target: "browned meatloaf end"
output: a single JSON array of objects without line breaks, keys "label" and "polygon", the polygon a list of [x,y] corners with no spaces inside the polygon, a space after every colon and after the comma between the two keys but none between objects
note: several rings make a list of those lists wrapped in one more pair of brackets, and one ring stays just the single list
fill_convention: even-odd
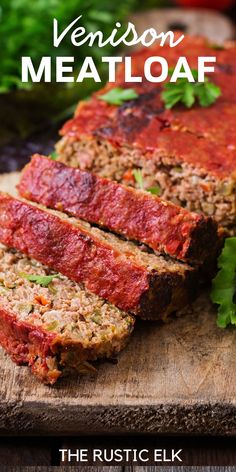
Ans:
[{"label": "browned meatloaf end", "polygon": [[[74,282],[60,274],[55,274],[46,267],[19,252],[0,245],[0,343],[16,364],[28,364],[33,372],[43,383],[54,384],[59,377],[74,371],[81,373],[97,371],[92,362],[99,358],[106,358],[115,356],[125,345],[133,329],[134,321],[133,317],[85,290],[82,285]],[[36,275],[43,277],[54,275],[47,286],[42,286],[28,279]]]},{"label": "browned meatloaf end", "polygon": [[15,248],[75,281],[83,283],[88,290],[109,301],[121,309],[138,315],[144,318],[158,319],[164,318],[170,313],[177,311],[193,299],[197,292],[197,274],[195,270],[186,264],[174,261],[169,258],[148,253],[138,248],[134,243],[121,240],[116,236],[91,227],[88,223],[68,217],[61,213],[38,206],[2,193],[0,197],[0,241],[8,246]]},{"label": "browned meatloaf end", "polygon": [[155,251],[166,254],[175,258],[200,265],[213,253],[218,241],[216,224],[211,218],[193,213],[171,203],[165,201],[147,192],[141,191],[98,176],[87,171],[82,171],[36,154],[23,171],[18,189],[21,196],[50,208],[63,211],[68,214],[98,225],[126,237],[128,239],[144,243]]},{"label": "browned meatloaf end", "polygon": [[[66,163],[131,186],[138,186],[132,171],[137,168],[142,172],[144,188],[160,186],[162,197],[193,211],[215,217],[216,221],[231,234],[236,234],[236,134],[235,130],[236,116],[236,47],[234,43],[229,47],[219,51],[202,38],[190,38],[186,36],[183,42],[174,48],[157,46],[133,53],[133,74],[142,76],[144,61],[149,56],[165,56],[170,67],[174,67],[179,56],[186,56],[191,67],[197,68],[198,56],[216,56],[215,72],[210,75],[212,81],[221,87],[221,96],[212,106],[204,108],[196,105],[190,110],[178,105],[171,110],[166,110],[161,97],[162,85],[147,82],[144,77],[142,84],[131,84],[138,94],[138,98],[127,102],[120,106],[111,105],[99,99],[99,95],[117,86],[130,87],[130,83],[124,83],[124,69],[120,67],[116,83],[107,85],[102,91],[95,93],[89,101],[80,103],[73,119],[67,122],[61,130],[62,138],[57,147],[58,159]],[[153,74],[160,72],[157,63],[153,68]]]}]

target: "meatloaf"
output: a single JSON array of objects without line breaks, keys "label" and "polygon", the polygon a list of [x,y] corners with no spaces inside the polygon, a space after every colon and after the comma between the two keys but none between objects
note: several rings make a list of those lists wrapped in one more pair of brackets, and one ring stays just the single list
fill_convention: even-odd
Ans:
[{"label": "meatloaf", "polygon": [[196,271],[186,264],[142,251],[134,243],[124,241],[113,235],[96,228],[92,228],[88,223],[70,218],[63,214],[10,196],[2,193],[0,197],[0,242],[21,251],[33,258],[77,282],[83,282],[88,290],[109,301],[121,309],[131,312],[145,318],[157,319],[162,318],[186,305],[196,295]]},{"label": "meatloaf", "polygon": [[[186,56],[191,67],[196,69],[199,56],[216,56],[215,72],[210,74],[211,80],[221,88],[221,96],[213,105],[205,108],[195,105],[190,111],[181,105],[169,110],[165,109],[161,96],[163,85],[148,82],[144,77],[142,83],[135,84],[124,83],[124,67],[120,66],[115,84],[109,84],[102,90],[94,94],[90,100],[79,104],[73,119],[68,121],[61,130],[62,139],[57,146],[58,159],[66,163],[131,186],[138,186],[133,174],[133,169],[141,169],[144,188],[159,186],[163,198],[190,210],[212,216],[231,234],[236,234],[236,134],[235,130],[236,116],[236,45],[233,43],[220,49],[209,43],[206,39],[187,37],[175,48],[157,46],[136,52],[132,56],[132,69],[133,75],[143,76],[144,61],[150,56],[163,56],[167,59],[169,67],[174,67],[179,56]],[[100,99],[100,95],[117,86],[125,88],[134,88],[138,94],[137,98],[126,102],[119,106],[112,105]],[[160,67],[156,62],[151,70],[153,75],[160,73]]]},{"label": "meatloaf", "polygon": [[[113,357],[124,347],[134,326],[134,318],[84,289],[82,285],[71,281],[62,275],[56,274],[35,260],[31,260],[19,252],[0,245],[0,343],[17,364],[26,364],[30,366],[33,373],[42,381],[51,385],[61,376],[73,371],[81,373],[92,372],[96,370],[91,362],[99,358]],[[40,285],[32,281],[35,276],[42,277]]]},{"label": "meatloaf", "polygon": [[213,252],[217,242],[217,230],[215,222],[210,218],[190,212],[149,193],[119,184],[86,171],[82,171],[36,154],[24,169],[18,189],[22,196],[28,199],[54,209],[63,211],[71,215],[99,225],[123,236],[130,240],[134,240],[144,243],[154,250],[169,255],[178,259],[200,264]]}]

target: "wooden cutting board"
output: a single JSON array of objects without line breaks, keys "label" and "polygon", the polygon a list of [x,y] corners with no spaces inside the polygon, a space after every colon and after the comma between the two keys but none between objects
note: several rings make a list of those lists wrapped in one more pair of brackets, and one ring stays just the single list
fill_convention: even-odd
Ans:
[{"label": "wooden cutting board", "polygon": [[[101,363],[95,376],[63,379],[54,387],[48,387],[40,384],[30,373],[28,367],[16,367],[0,348],[0,431],[2,435],[35,434],[70,435],[92,433],[176,433],[221,434],[236,435],[236,399],[236,329],[220,330],[216,325],[216,314],[206,294],[200,297],[184,316],[176,319],[165,325],[153,322],[139,322],[127,348],[120,354],[117,365],[107,362]],[[17,173],[0,177],[0,188],[8,191],[18,178]]]}]

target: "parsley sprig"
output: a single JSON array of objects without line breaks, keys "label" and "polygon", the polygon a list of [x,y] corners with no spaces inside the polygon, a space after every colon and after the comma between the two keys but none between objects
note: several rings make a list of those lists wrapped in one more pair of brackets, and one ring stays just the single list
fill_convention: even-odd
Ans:
[{"label": "parsley sprig", "polygon": [[[133,171],[133,175],[134,177],[136,182],[141,190],[144,190],[144,185],[143,181],[142,170],[140,169],[136,169],[134,170]],[[161,187],[157,185],[157,186],[146,189],[145,190],[154,195],[158,195],[158,197],[161,193]]]},{"label": "parsley sprig", "polygon": [[138,184],[139,188],[143,190],[144,189],[143,178],[141,169],[134,169],[133,171],[133,175],[137,184]]},{"label": "parsley sprig", "polygon": [[[221,94],[220,88],[212,82],[206,76],[204,82],[197,82],[198,76],[198,71],[192,68],[191,72],[196,82],[190,82],[185,78],[181,78],[174,82],[169,82],[164,85],[164,90],[162,93],[162,98],[165,104],[165,108],[169,109],[173,108],[176,104],[180,103],[184,104],[187,108],[191,108],[196,101],[203,107],[207,107],[214,103]],[[172,73],[172,68],[169,71],[170,76]]]},{"label": "parsley sprig", "polygon": [[107,92],[107,93],[102,95],[98,95],[98,98],[102,100],[107,102],[107,103],[120,106],[121,105],[126,101],[128,101],[137,98],[138,96],[137,92],[133,89],[132,88],[128,89],[124,89],[120,87],[115,87]]},{"label": "parsley sprig", "polygon": [[58,156],[56,151],[54,151],[49,155],[50,159],[55,160],[57,160]]},{"label": "parsley sprig", "polygon": [[236,291],[236,237],[226,238],[224,247],[221,254],[218,259],[218,264],[219,272],[213,280],[212,284],[211,299],[215,304],[219,305],[218,312],[217,323],[219,327],[224,328],[229,324],[236,325],[236,304],[234,299]]},{"label": "parsley sprig", "polygon": [[52,281],[55,278],[57,278],[61,275],[59,274],[55,274],[46,276],[38,275],[32,275],[24,273],[19,273],[20,277],[21,277],[37,284],[43,287],[48,287],[48,286]]}]

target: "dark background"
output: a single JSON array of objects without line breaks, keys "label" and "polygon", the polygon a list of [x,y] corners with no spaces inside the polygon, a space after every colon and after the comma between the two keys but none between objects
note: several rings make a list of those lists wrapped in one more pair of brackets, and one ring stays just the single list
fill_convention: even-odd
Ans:
[{"label": "dark background", "polygon": [[[183,449],[181,455],[183,462],[175,465],[178,466],[219,466],[221,471],[227,466],[232,466],[236,464],[235,438],[189,437],[161,437],[147,435],[145,436],[111,436],[98,437],[94,436],[70,438],[44,438],[40,437],[20,438],[15,439],[11,438],[2,438],[0,444],[0,464],[11,466],[63,466],[72,466],[77,464],[75,462],[65,463],[60,462],[61,456],[59,449],[90,449],[98,448],[102,449],[119,448],[140,450],[144,448],[150,451],[149,455],[151,458],[153,449],[168,449],[166,451]],[[146,464],[144,463],[128,464],[110,463],[109,466],[153,466],[153,463]],[[158,463],[158,466],[169,467],[176,464],[164,463]],[[195,469],[196,472],[205,472],[206,469],[201,467],[200,469]],[[175,472],[181,472],[181,469],[174,467]],[[79,464],[78,472],[83,472]],[[89,462],[88,466],[97,465]],[[87,457],[91,457],[90,453]],[[82,464],[83,468],[86,464]]]}]

